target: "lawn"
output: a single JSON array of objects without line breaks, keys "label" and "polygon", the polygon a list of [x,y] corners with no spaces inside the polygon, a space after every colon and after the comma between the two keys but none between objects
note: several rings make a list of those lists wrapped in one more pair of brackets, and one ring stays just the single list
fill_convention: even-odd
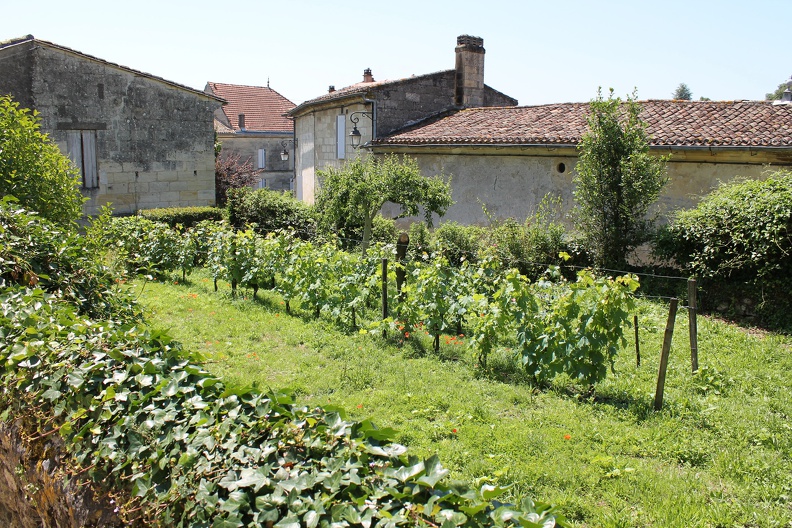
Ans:
[{"label": "lawn", "polygon": [[773,334],[748,331],[713,319],[699,318],[699,374],[691,375],[686,311],[679,310],[670,358],[663,411],[654,412],[653,403],[667,305],[643,301],[638,305],[642,363],[637,368],[632,341],[621,353],[613,373],[590,393],[561,378],[542,390],[530,387],[522,374],[511,367],[507,352],[490,358],[491,373],[479,372],[462,337],[442,339],[440,354],[432,352],[428,336],[413,336],[405,342],[341,329],[327,321],[315,320],[297,310],[288,316],[280,296],[264,291],[254,301],[251,291],[233,300],[226,284],[215,294],[210,276],[201,270],[182,282],[180,274],[165,281],[133,284],[153,326],[166,328],[190,350],[204,354],[209,369],[232,384],[292,390],[300,404],[342,407],[354,419],[370,418],[378,425],[397,429],[396,440],[421,457],[437,453],[454,478],[472,482],[483,479],[511,485],[511,499],[527,496],[558,505],[559,512],[579,526],[792,526],[792,396],[787,388],[792,384],[791,338]]}]

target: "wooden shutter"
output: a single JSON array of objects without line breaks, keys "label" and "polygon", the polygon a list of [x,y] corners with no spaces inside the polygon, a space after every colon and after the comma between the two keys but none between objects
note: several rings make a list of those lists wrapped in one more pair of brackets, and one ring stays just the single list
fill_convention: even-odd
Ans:
[{"label": "wooden shutter", "polygon": [[345,159],[346,147],[346,115],[342,114],[337,116],[337,159]]},{"label": "wooden shutter", "polygon": [[96,135],[95,131],[86,130],[82,132],[82,150],[83,172],[83,180],[85,188],[95,188],[99,186],[96,158]]},{"label": "wooden shutter", "polygon": [[265,169],[266,167],[266,150],[264,149],[258,149],[258,161],[257,168],[260,169]]}]

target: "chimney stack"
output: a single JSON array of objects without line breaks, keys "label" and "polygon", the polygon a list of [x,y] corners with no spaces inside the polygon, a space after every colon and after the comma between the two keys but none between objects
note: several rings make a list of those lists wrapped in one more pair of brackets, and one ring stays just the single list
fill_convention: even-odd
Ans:
[{"label": "chimney stack", "polygon": [[367,67],[364,71],[363,76],[363,82],[365,83],[369,83],[374,82],[374,80],[371,69]]},{"label": "chimney stack", "polygon": [[335,87],[334,85],[330,85],[328,89],[328,93],[332,93],[336,91]]},{"label": "chimney stack", "polygon": [[456,72],[455,85],[455,105],[462,107],[480,107],[484,105],[484,59],[485,51],[482,38],[468,35],[461,35],[457,39],[455,68]]},{"label": "chimney stack", "polygon": [[238,125],[240,130],[244,130],[245,128],[245,114],[239,114],[238,117]]}]

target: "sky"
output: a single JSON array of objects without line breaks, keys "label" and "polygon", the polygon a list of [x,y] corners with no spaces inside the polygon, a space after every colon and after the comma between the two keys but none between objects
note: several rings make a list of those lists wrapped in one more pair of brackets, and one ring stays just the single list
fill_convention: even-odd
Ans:
[{"label": "sky", "polygon": [[466,34],[485,39],[485,83],[527,105],[589,101],[597,96],[598,87],[624,97],[636,91],[638,99],[668,99],[680,83],[688,84],[695,100],[702,96],[717,100],[761,99],[792,75],[792,58],[788,46],[789,24],[792,19],[792,3],[788,0],[631,0],[486,0],[398,0],[394,1],[238,0],[231,2],[196,0],[70,1],[38,0],[24,6],[18,1],[0,0],[0,41],[29,35],[200,90],[209,82],[271,87],[296,104],[326,94],[329,84],[339,88],[361,81],[364,68],[371,68],[376,80],[396,79],[454,68],[456,36]]}]

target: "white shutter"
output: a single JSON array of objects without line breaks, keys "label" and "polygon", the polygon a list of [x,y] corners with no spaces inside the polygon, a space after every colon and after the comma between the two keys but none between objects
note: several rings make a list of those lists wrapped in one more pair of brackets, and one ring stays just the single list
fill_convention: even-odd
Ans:
[{"label": "white shutter", "polygon": [[265,169],[266,167],[266,150],[264,149],[258,149],[258,164],[257,168],[260,169]]},{"label": "white shutter", "polygon": [[79,169],[81,176],[83,173],[82,150],[82,136],[80,131],[67,131],[67,148],[68,156],[74,164]]},{"label": "white shutter", "polygon": [[345,159],[346,147],[346,115],[342,114],[337,116],[337,159]]}]

